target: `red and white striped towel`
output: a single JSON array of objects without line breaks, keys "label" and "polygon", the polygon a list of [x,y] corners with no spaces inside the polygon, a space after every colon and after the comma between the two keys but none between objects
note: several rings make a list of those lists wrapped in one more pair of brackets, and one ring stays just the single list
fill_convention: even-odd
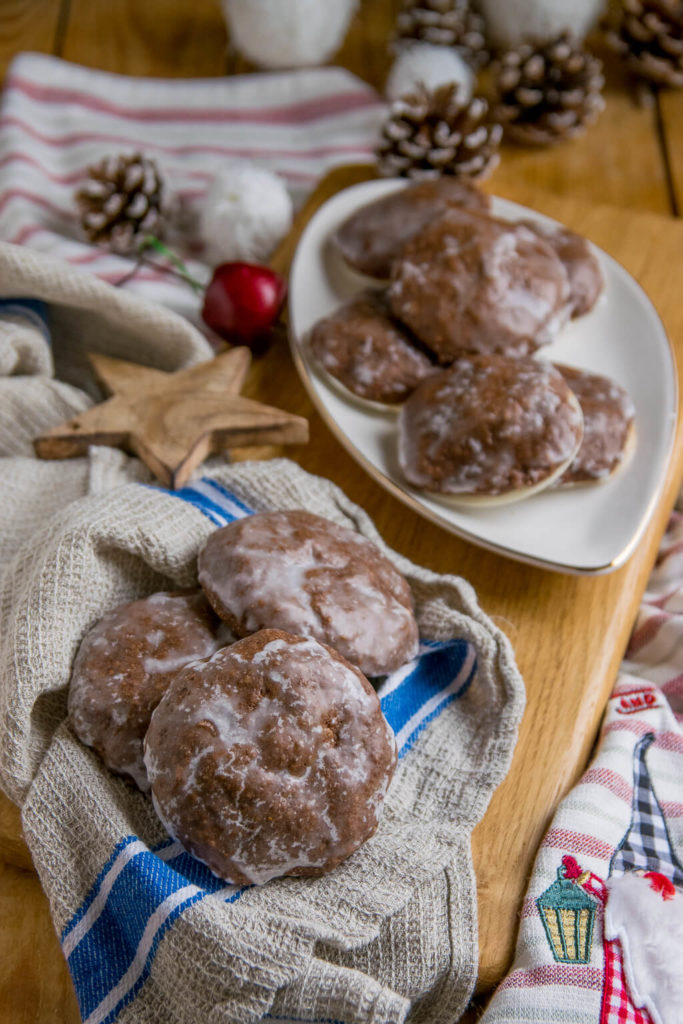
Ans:
[{"label": "red and white striped towel", "polygon": [[[648,584],[621,671],[607,708],[595,757],[578,784],[562,802],[539,851],[521,914],[518,944],[512,970],[496,992],[481,1024],[547,1024],[548,1020],[579,1024],[679,1024],[682,1018],[683,990],[680,967],[683,954],[683,511],[674,511]],[[591,925],[572,932],[581,889],[594,900],[583,900]],[[623,902],[640,885],[639,904]],[[574,938],[583,935],[584,949]],[[560,931],[566,947],[560,950]]]},{"label": "red and white striped towel", "polygon": [[[182,202],[185,214],[192,218],[217,168],[226,158],[247,157],[283,176],[297,205],[326,170],[335,165],[368,160],[386,107],[372,88],[344,69],[330,68],[197,80],[161,80],[128,77],[87,69],[45,55],[23,54],[14,59],[7,77],[0,115],[0,239],[27,245],[62,258],[109,281],[116,281],[130,269],[130,262],[83,242],[72,197],[91,164],[108,154],[141,150],[159,162],[171,192]],[[148,299],[159,301],[195,319],[198,302],[187,286],[145,267],[127,287]],[[201,278],[203,267],[193,266]]]}]

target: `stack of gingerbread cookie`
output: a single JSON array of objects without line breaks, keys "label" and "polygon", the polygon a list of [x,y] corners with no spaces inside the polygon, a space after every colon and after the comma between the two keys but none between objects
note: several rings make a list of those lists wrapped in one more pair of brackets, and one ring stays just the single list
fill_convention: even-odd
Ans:
[{"label": "stack of gingerbread cookie", "polygon": [[306,343],[319,368],[350,396],[382,409],[399,409],[397,433],[398,460],[404,477],[414,487],[473,504],[517,500],[547,487],[606,480],[623,464],[634,442],[634,407],[627,393],[615,381],[577,368],[555,365],[538,357],[539,350],[553,340],[568,321],[591,312],[604,287],[600,263],[586,240],[566,229],[525,221],[511,222],[492,216],[488,196],[464,181],[445,178],[412,184],[359,209],[337,229],[331,241],[349,269],[358,276],[359,295],[313,326]]},{"label": "stack of gingerbread cookie", "polygon": [[319,875],[337,866],[375,832],[397,759],[396,741],[368,677],[388,675],[418,655],[418,632],[411,591],[404,577],[373,543],[353,531],[303,510],[254,514],[223,527],[210,536],[198,555],[199,592],[159,593],[115,608],[86,633],[75,659],[69,693],[69,718],[77,737],[100,755],[106,766],[150,794],[158,815],[172,836],[216,874],[234,884],[260,884],[282,875]]}]

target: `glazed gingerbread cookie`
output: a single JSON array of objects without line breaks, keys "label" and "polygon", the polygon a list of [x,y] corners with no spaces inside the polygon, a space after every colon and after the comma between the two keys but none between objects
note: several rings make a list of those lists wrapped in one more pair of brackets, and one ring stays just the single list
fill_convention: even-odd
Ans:
[{"label": "glazed gingerbread cookie", "polygon": [[568,317],[569,284],[566,270],[552,246],[528,227],[462,211],[449,210],[409,241],[394,264],[388,293],[391,310],[445,366],[466,351],[485,355],[498,354],[519,357],[533,353],[539,346],[550,341]]},{"label": "glazed gingerbread cookie", "polygon": [[326,645],[277,630],[263,630],[189,666],[176,677],[153,714],[145,742],[145,758],[155,809],[171,835],[221,878],[238,885],[259,884],[284,875],[322,875],[343,861],[376,831],[384,797],[397,761],[396,740],[382,713],[376,693],[360,671]]},{"label": "glazed gingerbread cookie", "polygon": [[211,535],[198,555],[199,581],[214,609],[240,637],[264,628],[275,628],[328,643],[368,676],[388,674],[414,657],[418,649],[418,633],[409,583],[375,545],[356,532],[303,510],[259,513],[228,524]]},{"label": "glazed gingerbread cookie", "polygon": [[572,319],[583,316],[593,309],[604,288],[604,277],[598,259],[585,238],[560,225],[546,226],[536,221],[524,221],[525,224],[553,247],[564,266],[568,276],[570,291],[569,302]]},{"label": "glazed gingerbread cookie", "polygon": [[559,479],[558,485],[604,481],[614,474],[624,462],[635,444],[635,410],[632,400],[625,390],[609,378],[583,370],[563,365],[555,365],[578,400],[583,413],[584,429],[582,443],[572,463]]},{"label": "glazed gingerbread cookie", "polygon": [[149,788],[142,755],[142,743],[153,711],[177,672],[190,661],[211,655],[227,640],[224,629],[201,592],[190,593],[158,593],[140,600],[121,605],[103,617],[83,638],[74,663],[68,697],[69,718],[76,734],[83,743],[95,749],[109,768],[133,781],[143,791]]},{"label": "glazed gingerbread cookie", "polygon": [[443,176],[432,180],[412,184],[362,207],[349,217],[335,233],[333,240],[348,265],[364,275],[384,280],[390,276],[392,264],[404,245],[428,224],[452,207],[467,209],[483,213],[489,212],[490,199],[472,184],[458,178]]},{"label": "glazed gingerbread cookie", "polygon": [[427,355],[413,343],[407,331],[391,318],[383,293],[368,291],[315,324],[309,336],[309,347],[318,365],[354,395],[367,401],[390,405],[402,402],[424,378],[436,369]]},{"label": "glazed gingerbread cookie", "polygon": [[582,415],[578,402],[558,370],[550,364],[532,359],[511,359],[496,355],[484,356],[462,356],[449,368],[423,382],[403,406],[399,418],[398,460],[407,481],[417,488],[469,499],[516,500],[550,484],[568,467],[577,452],[582,436]]}]

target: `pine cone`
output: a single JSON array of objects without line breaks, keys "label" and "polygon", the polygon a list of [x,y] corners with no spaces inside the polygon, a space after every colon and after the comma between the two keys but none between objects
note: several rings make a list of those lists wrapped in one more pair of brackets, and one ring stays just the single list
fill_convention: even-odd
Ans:
[{"label": "pine cone", "polygon": [[457,86],[450,83],[429,91],[420,83],[414,92],[391,105],[389,117],[383,128],[383,137],[377,152],[379,173],[385,176],[403,176],[418,180],[438,177],[443,174],[481,178],[494,167],[498,160],[497,150],[503,133],[500,125],[489,122],[487,101],[478,95],[468,102],[459,101]]},{"label": "pine cone", "polygon": [[109,156],[88,170],[88,180],[76,193],[75,198],[81,214],[81,224],[88,239],[93,243],[109,245],[116,253],[127,254],[133,252],[144,235],[149,234],[160,235],[163,230],[163,216],[162,203],[163,183],[156,163],[138,152],[131,155]]},{"label": "pine cone", "polygon": [[605,105],[601,91],[604,84],[601,61],[590,54],[567,34],[563,34],[548,42],[530,42],[503,55],[494,71],[494,83],[498,99],[495,114],[505,126],[506,135],[517,142],[539,145],[553,143],[578,135],[597,118]]},{"label": "pine cone", "polygon": [[441,45],[455,47],[472,66],[478,67],[486,63],[489,57],[486,45],[486,31],[484,17],[473,8],[470,0],[403,0],[402,8],[397,17],[397,42],[416,40]]},{"label": "pine cone", "polygon": [[624,58],[629,68],[637,74],[656,83],[679,88],[683,87],[683,4],[678,0],[623,0],[604,24],[607,41],[611,48]]}]

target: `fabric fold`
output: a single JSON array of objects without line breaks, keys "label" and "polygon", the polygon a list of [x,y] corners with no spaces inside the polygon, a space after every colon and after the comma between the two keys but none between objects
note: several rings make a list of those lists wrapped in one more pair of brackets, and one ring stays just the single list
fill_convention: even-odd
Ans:
[{"label": "fabric fold", "polygon": [[[324,172],[337,165],[370,162],[386,109],[384,101],[368,84],[344,69],[328,67],[207,79],[167,79],[137,78],[81,67],[47,55],[28,53],[17,55],[7,72],[0,110],[3,128],[0,138],[0,237],[63,259],[74,267],[112,283],[130,272],[132,261],[90,244],[82,236],[72,194],[84,182],[88,167],[107,155],[140,151],[157,162],[164,180],[167,198],[176,215],[168,240],[188,261],[194,275],[203,281],[208,275],[197,227],[199,211],[210,183],[219,167],[228,159],[248,159],[282,176],[297,207]],[[199,299],[187,285],[155,266],[145,265],[127,285],[125,290],[160,303],[199,323]]]},{"label": "fabric fold", "polygon": [[[496,780],[506,772],[512,750],[512,714],[520,715],[524,697],[507,642],[473,606],[471,593],[456,578],[440,577],[402,561],[409,583],[424,582],[429,598],[417,600],[418,621],[433,642],[457,636],[476,649],[477,670],[463,693],[430,719],[400,761],[378,833],[353,858],[320,879],[287,879],[246,889],[222,905],[223,928],[232,935],[251,934],[257,922],[285,922],[286,936],[264,951],[257,943],[254,970],[247,983],[261,986],[259,1018],[276,992],[290,983],[267,984],[266,957],[293,945],[308,948],[307,972],[315,958],[328,981],[335,969],[342,1007],[353,1001],[360,978],[391,993],[396,1014],[435,988],[452,994],[454,973],[463,1006],[473,982],[476,957],[475,883],[468,846],[475,808],[482,812]],[[96,756],[77,742],[64,721],[70,666],[81,635],[107,610],[121,601],[166,587],[194,585],[196,550],[216,525],[192,503],[153,486],[127,482],[77,500],[49,520],[36,543],[23,545],[2,574],[2,604],[11,610],[0,662],[6,666],[1,694],[2,786],[23,808],[24,829],[61,933],[80,912],[113,852],[132,835],[154,859],[164,833],[148,800],[105,771]],[[253,508],[304,507],[377,536],[360,509],[350,521],[347,501],[333,484],[310,476],[286,460],[214,468],[202,477]],[[430,915],[442,923],[423,939],[425,963],[411,982],[406,976],[418,933]],[[206,891],[212,908],[216,899],[204,877],[188,882],[184,873],[177,881],[189,900]],[[453,902],[442,879],[454,870],[468,897]],[[124,962],[132,940],[122,932],[113,943]],[[121,991],[133,961],[102,997]],[[433,1011],[425,1001],[421,1019],[437,1019],[441,1009],[437,999]],[[141,990],[155,987],[154,955]],[[134,878],[129,885],[153,890],[154,880]],[[227,987],[238,1000],[242,984],[237,975]],[[112,925],[107,932],[106,961],[112,959]],[[204,896],[191,904],[194,916],[203,914]],[[351,1020],[377,1020],[367,1007]],[[309,973],[294,971],[303,994]],[[486,700],[488,728],[481,727],[481,702]],[[174,926],[162,941],[175,944]],[[478,790],[475,799],[465,796],[468,786]],[[153,899],[148,920],[159,911]],[[101,942],[89,952],[102,956]],[[75,984],[84,968],[79,959]],[[226,959],[227,974],[237,969]],[[444,782],[451,771],[451,792]]]},{"label": "fabric fold", "polygon": [[[482,1016],[483,1024],[509,1024],[564,1019],[581,1024],[675,1024],[680,1019],[683,991],[680,968],[683,945],[683,709],[680,694],[677,645],[683,627],[680,605],[680,584],[660,587],[663,559],[649,583],[658,594],[649,592],[631,641],[630,648],[606,710],[595,755],[578,784],[560,804],[539,851],[523,906],[514,964]],[[658,637],[649,608],[663,605],[669,610],[659,624],[669,624],[669,638]],[[669,533],[680,531],[680,513],[675,513]],[[662,548],[675,556],[677,549],[669,536]],[[651,630],[642,628],[649,618]]]}]

